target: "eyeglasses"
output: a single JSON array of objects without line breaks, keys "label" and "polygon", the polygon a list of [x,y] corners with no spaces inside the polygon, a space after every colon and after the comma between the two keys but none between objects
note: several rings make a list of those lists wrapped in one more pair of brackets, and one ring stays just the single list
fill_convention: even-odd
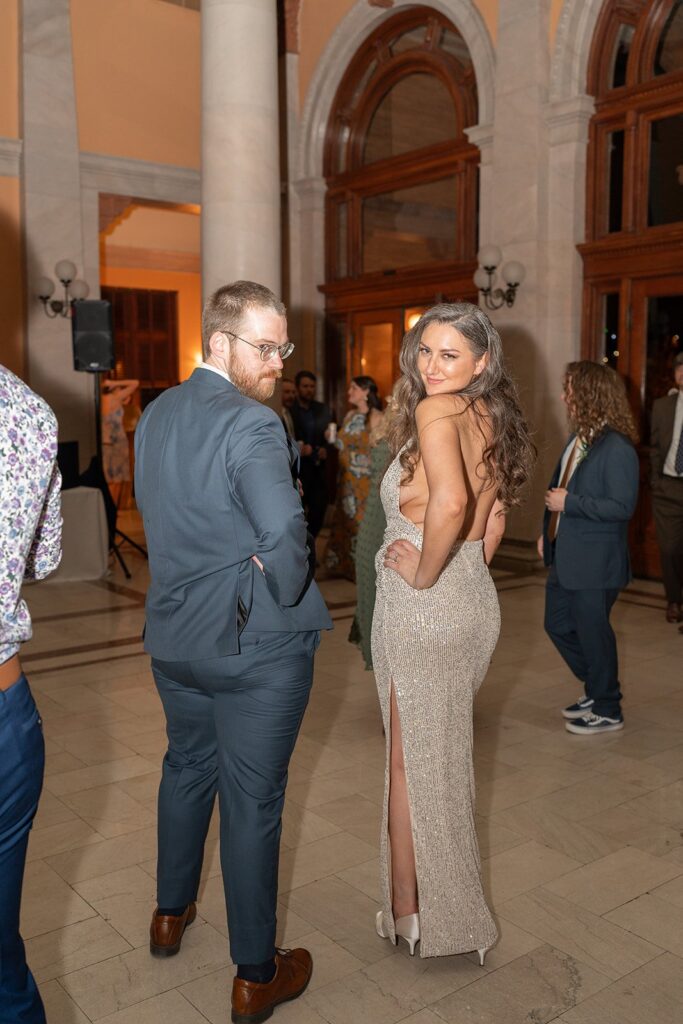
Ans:
[{"label": "eyeglasses", "polygon": [[266,362],[273,358],[277,352],[282,361],[291,355],[294,350],[294,344],[290,341],[278,346],[272,343],[253,343],[230,331],[224,332],[252,347],[259,351],[261,361]]}]

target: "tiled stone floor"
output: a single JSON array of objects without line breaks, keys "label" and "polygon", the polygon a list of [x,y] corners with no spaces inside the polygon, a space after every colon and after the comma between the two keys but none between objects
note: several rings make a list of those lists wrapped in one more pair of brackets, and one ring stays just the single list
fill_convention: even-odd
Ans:
[{"label": "tiled stone floor", "polygon": [[[476,759],[479,824],[485,886],[499,923],[502,938],[481,969],[472,955],[430,960],[413,959],[375,936],[378,836],[383,766],[383,742],[373,680],[346,639],[352,613],[353,587],[337,580],[322,584],[338,626],[324,638],[317,660],[313,694],[292,764],[283,837],[279,912],[281,944],[305,944],[315,956],[314,976],[305,997],[276,1011],[278,1024],[546,1024],[680,1024],[683,1013],[683,637],[665,621],[659,587],[636,582],[616,606],[627,727],[622,733],[590,740],[565,733],[557,709],[576,697],[576,687],[542,632],[543,579],[496,572],[503,614],[503,635],[476,707]],[[165,962],[149,957],[147,928],[154,901],[156,791],[165,738],[162,713],[139,639],[147,570],[139,556],[130,553],[131,582],[116,568],[105,582],[38,585],[26,591],[35,620],[35,638],[25,650],[25,666],[42,712],[48,751],[45,787],[30,845],[22,921],[28,956],[45,998],[49,1024],[224,1024],[229,1018],[230,963],[214,820],[208,841],[198,920],[187,932],[180,955]]]}]

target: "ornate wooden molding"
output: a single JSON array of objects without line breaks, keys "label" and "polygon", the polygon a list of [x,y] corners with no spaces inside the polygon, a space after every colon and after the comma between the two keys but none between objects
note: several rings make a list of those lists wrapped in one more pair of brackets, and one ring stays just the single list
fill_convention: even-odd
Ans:
[{"label": "ornate wooden molding", "polygon": [[381,8],[391,8],[394,4],[394,0],[368,0],[368,5]]},{"label": "ornate wooden molding", "polygon": [[301,0],[284,0],[284,32],[285,52],[299,54],[299,19]]}]

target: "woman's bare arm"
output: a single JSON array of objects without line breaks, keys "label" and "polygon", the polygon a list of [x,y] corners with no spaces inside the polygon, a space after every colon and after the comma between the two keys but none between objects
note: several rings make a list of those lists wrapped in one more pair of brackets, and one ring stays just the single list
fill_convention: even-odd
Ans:
[{"label": "woman's bare arm", "polygon": [[506,515],[502,504],[499,499],[496,499],[487,520],[483,541],[484,545],[484,558],[487,565],[489,565],[499,546],[505,533],[506,523]]},{"label": "woman's bare arm", "polygon": [[433,396],[422,401],[416,409],[416,421],[420,442],[421,457],[425,471],[429,494],[424,520],[422,552],[416,573],[414,585],[416,589],[426,589],[436,582],[455,543],[461,532],[465,517],[468,497],[459,434],[459,420],[452,399],[446,396]]}]

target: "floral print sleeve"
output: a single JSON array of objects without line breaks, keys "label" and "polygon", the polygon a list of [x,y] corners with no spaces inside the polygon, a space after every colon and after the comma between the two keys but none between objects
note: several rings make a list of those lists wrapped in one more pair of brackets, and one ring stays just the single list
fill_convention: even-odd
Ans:
[{"label": "floral print sleeve", "polygon": [[46,403],[5,367],[0,366],[0,664],[16,654],[21,643],[31,638],[32,632],[28,608],[20,596],[23,579],[42,579],[58,566],[61,555],[60,475],[56,464],[57,424],[54,414]]}]

